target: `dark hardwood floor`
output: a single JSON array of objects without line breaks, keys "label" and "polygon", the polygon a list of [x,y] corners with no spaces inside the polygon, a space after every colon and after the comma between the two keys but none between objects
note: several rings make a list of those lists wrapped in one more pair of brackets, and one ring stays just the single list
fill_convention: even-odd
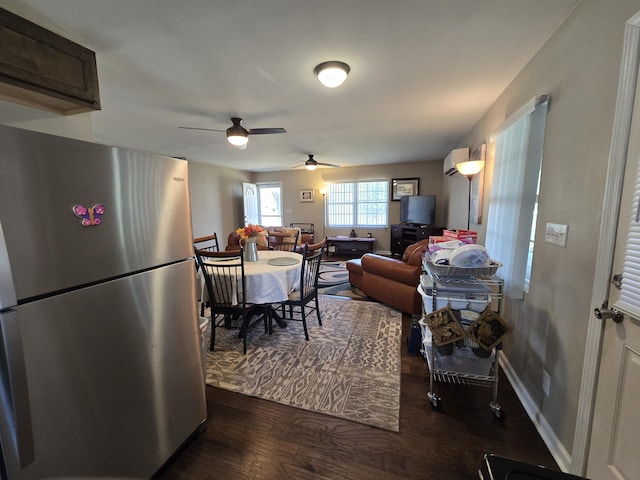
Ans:
[{"label": "dark hardwood floor", "polygon": [[321,479],[392,479],[477,480],[484,453],[493,453],[558,470],[556,463],[533,426],[504,376],[500,377],[498,400],[506,416],[498,421],[490,411],[491,388],[437,383],[436,390],[442,397],[442,408],[438,411],[433,409],[427,398],[428,380],[428,365],[421,356],[409,356],[406,352],[406,340],[411,319],[404,315],[403,327],[400,432],[395,433],[210,387],[206,388],[209,417],[208,428],[189,443],[156,477],[163,480],[200,479],[294,479],[298,480]]}]

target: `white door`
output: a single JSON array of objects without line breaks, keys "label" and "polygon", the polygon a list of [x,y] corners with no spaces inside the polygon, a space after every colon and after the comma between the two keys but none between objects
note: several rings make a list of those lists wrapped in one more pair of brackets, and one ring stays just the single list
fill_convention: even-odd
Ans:
[{"label": "white door", "polygon": [[256,184],[248,183],[243,182],[244,219],[244,225],[253,224],[259,224],[258,197],[258,190]]},{"label": "white door", "polygon": [[[622,180],[622,191],[616,195],[620,200],[619,212],[606,209],[607,198],[603,215],[617,216],[618,224],[613,253],[611,283],[607,305],[616,310],[624,310],[624,318],[619,324],[610,319],[604,319],[600,325],[602,342],[599,373],[597,379],[593,421],[589,445],[586,476],[594,480],[618,480],[637,479],[640,471],[640,456],[638,452],[640,425],[640,331],[639,307],[635,312],[621,303],[619,286],[614,275],[622,272],[630,224],[639,227],[638,207],[640,191],[635,187],[636,177],[640,172],[640,89],[637,83],[638,62],[637,57],[631,63],[631,71],[626,72],[623,65],[621,77],[621,91],[625,91],[624,82],[628,83],[627,90],[632,93],[635,85],[635,99],[630,122],[620,117],[621,93],[618,97],[617,123],[624,125],[629,143],[625,164],[618,168],[618,185]],[[640,51],[638,39],[640,20],[637,14],[629,23],[625,40],[627,53],[632,42],[634,51]],[[635,271],[626,270],[622,282],[632,282]],[[616,141],[616,126],[614,126],[614,145]],[[595,354],[587,349],[586,355]],[[612,144],[612,154],[616,150]],[[610,168],[615,169],[615,165],[610,164]]]}]

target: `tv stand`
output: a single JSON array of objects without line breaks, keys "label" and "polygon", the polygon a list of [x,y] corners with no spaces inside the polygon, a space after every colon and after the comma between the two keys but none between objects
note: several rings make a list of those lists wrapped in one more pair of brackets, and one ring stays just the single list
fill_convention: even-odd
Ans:
[{"label": "tv stand", "polygon": [[426,239],[430,236],[442,235],[443,229],[444,228],[431,225],[394,224],[396,225],[391,225],[391,254],[394,255],[402,256],[406,247],[419,241]]}]

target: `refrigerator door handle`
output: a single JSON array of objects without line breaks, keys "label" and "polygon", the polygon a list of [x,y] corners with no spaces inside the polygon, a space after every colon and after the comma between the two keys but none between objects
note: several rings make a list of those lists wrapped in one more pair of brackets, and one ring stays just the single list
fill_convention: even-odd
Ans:
[{"label": "refrigerator door handle", "polygon": [[1,311],[7,308],[16,306],[17,300],[9,259],[6,243],[1,222],[0,223],[0,311]]},{"label": "refrigerator door handle", "polygon": [[22,469],[35,460],[30,402],[20,330],[20,325],[17,312],[13,310],[0,313],[0,412],[0,433],[6,454],[13,447],[17,463]]}]

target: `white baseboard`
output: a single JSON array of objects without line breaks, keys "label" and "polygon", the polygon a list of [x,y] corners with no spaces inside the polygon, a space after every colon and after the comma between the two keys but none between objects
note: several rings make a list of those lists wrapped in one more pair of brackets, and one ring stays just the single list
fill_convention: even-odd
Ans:
[{"label": "white baseboard", "polygon": [[507,378],[532,422],[561,470],[566,473],[570,472],[571,464],[571,456],[560,440],[555,434],[552,428],[544,417],[531,396],[512,367],[505,355],[500,355],[500,364]]}]

